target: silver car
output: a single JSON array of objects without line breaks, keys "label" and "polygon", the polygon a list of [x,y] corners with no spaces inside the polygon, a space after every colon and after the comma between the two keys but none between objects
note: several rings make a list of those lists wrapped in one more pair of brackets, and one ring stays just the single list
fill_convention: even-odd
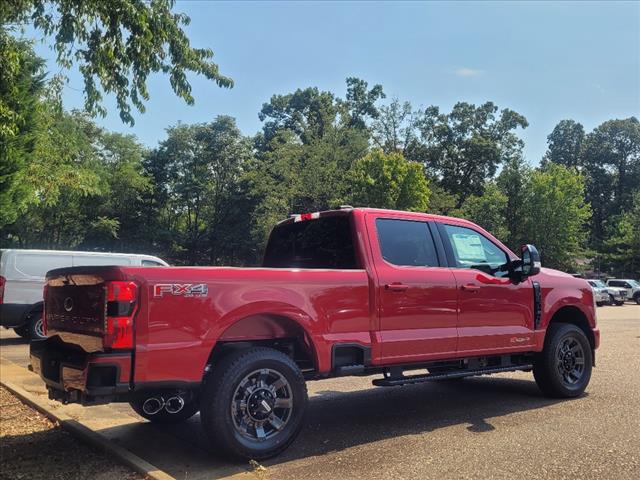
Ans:
[{"label": "silver car", "polygon": [[619,306],[623,305],[626,299],[626,290],[622,288],[611,287],[606,285],[602,280],[586,280],[592,288],[597,306],[608,305],[615,305]]}]

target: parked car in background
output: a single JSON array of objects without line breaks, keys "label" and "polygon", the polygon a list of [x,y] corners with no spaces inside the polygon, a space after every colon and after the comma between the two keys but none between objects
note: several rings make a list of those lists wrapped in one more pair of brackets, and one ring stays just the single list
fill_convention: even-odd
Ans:
[{"label": "parked car in background", "polygon": [[640,284],[638,281],[631,279],[608,279],[607,282],[607,286],[612,287],[623,288],[626,292],[626,298],[634,301],[638,304],[640,304]]},{"label": "parked car in background", "polygon": [[587,280],[593,290],[597,305],[601,306],[605,304],[614,305],[614,304],[619,306],[623,305],[626,299],[626,289],[614,287],[609,287],[601,280]]},{"label": "parked car in background", "polygon": [[58,268],[76,266],[102,266],[106,265],[125,266],[169,266],[165,261],[154,256],[146,255],[119,253],[10,249],[1,249],[0,254],[0,325],[6,328],[13,328],[17,334],[25,338],[45,338],[42,325],[43,288],[45,283],[45,275],[50,270]]}]

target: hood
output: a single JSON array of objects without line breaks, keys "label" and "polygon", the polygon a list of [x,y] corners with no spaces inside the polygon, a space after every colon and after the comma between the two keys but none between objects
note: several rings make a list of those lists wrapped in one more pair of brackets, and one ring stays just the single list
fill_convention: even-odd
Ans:
[{"label": "hood", "polygon": [[[578,278],[572,275],[562,271],[544,267],[541,268],[541,273],[543,273],[549,276],[565,278],[569,278],[576,279]],[[580,280],[585,280],[583,279],[578,279]]]}]

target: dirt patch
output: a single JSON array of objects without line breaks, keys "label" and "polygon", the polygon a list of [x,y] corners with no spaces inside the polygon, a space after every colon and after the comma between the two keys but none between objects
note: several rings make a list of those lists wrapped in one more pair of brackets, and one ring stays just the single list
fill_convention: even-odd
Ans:
[{"label": "dirt patch", "polygon": [[116,479],[121,480],[143,480],[145,477],[132,471],[106,455],[83,444],[46,418],[24,404],[3,387],[0,388],[0,479],[5,480],[26,479],[59,480],[83,480],[89,478],[96,480]]}]

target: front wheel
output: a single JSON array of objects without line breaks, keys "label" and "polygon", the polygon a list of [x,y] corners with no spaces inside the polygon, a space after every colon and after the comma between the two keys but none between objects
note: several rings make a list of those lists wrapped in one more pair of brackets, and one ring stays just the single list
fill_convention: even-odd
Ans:
[{"label": "front wheel", "polygon": [[543,393],[549,396],[559,398],[570,398],[579,396],[584,392],[590,380],[592,368],[592,352],[590,344],[584,332],[578,327],[572,324],[563,323],[551,324],[547,330],[543,351],[535,357],[533,371],[536,382]]},{"label": "front wheel", "polygon": [[214,366],[211,375],[205,379],[201,403],[201,420],[205,431],[216,448],[238,457],[257,460],[275,456],[287,448],[300,431],[307,404],[307,389],[302,373],[291,358],[279,351],[269,348],[257,347],[232,353]]},{"label": "front wheel", "polygon": [[640,294],[636,294],[633,298],[636,303],[636,304],[640,305]]}]

